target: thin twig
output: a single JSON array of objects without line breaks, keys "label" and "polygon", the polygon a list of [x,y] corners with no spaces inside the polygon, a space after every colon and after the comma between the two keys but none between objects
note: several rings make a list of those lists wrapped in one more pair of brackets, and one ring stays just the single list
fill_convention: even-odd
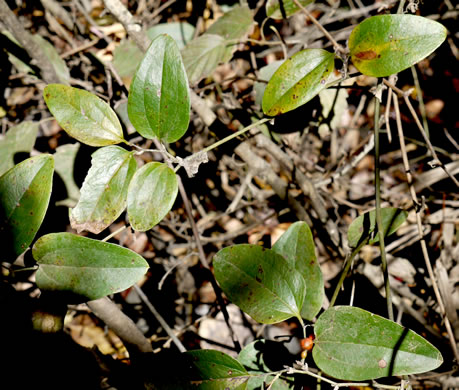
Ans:
[{"label": "thin twig", "polygon": [[427,145],[430,152],[436,163],[438,163],[452,181],[459,187],[459,182],[448,170],[443,162],[439,159],[437,154],[429,139],[426,134],[412,105],[407,94],[386,80],[384,78],[383,82],[394,91],[398,94],[403,97],[417,126],[421,133]]},{"label": "thin twig", "polygon": [[188,351],[177,337],[173,330],[172,330],[164,319],[156,309],[142,290],[137,284],[133,286],[139,296],[163,328],[172,340],[181,353]]},{"label": "thin twig", "polygon": [[298,0],[293,0],[293,1],[302,11],[318,28],[332,44],[337,52],[338,52],[343,55],[347,55],[347,50],[342,46],[336,42],[334,38],[331,35],[321,24],[306,8],[301,5]]},{"label": "thin twig", "polygon": [[345,265],[337,285],[336,286],[332,297],[330,301],[329,307],[332,307],[334,305],[343,285],[345,279],[348,274],[354,259],[357,254],[361,249],[368,241],[368,239],[364,239],[356,248],[353,249],[351,253],[345,261]]},{"label": "thin twig", "polygon": [[381,199],[380,166],[380,138],[379,134],[380,130],[379,122],[380,110],[380,103],[379,99],[375,97],[375,111],[374,115],[375,129],[375,190],[376,212],[376,219],[379,239],[381,260],[381,268],[383,273],[384,279],[388,317],[392,322],[394,318],[392,302],[390,286],[390,281],[388,272],[386,254],[384,240],[384,231],[381,210]]},{"label": "thin twig", "polygon": [[413,178],[410,169],[405,143],[403,130],[397,97],[394,95],[394,105],[396,116],[396,120],[399,139],[403,162],[406,173],[409,188],[413,203],[416,207],[416,218],[420,242],[422,251],[426,266],[441,313],[444,319],[445,325],[456,361],[459,361],[459,355],[453,331],[449,320],[446,314],[446,310],[440,293],[432,267],[426,243],[423,232],[421,216],[422,209],[419,207],[419,203],[413,183]]},{"label": "thin twig", "polygon": [[422,116],[424,129],[427,137],[430,138],[426,110],[422,94],[422,91],[417,73],[416,68],[413,64],[411,67],[411,69],[414,83],[416,91],[416,95],[418,99],[419,103],[419,110]]}]

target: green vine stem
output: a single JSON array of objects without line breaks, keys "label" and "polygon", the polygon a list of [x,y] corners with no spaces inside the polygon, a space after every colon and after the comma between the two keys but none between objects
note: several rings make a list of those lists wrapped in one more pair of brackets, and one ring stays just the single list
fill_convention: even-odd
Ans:
[{"label": "green vine stem", "polygon": [[378,230],[381,259],[381,268],[383,273],[384,279],[388,317],[392,321],[394,320],[390,284],[388,272],[384,240],[384,233],[381,210],[380,165],[380,128],[379,124],[380,114],[380,100],[375,96],[375,111],[374,115],[375,129],[375,188],[376,214],[376,219]]},{"label": "green vine stem", "polygon": [[330,303],[329,307],[332,307],[335,303],[339,293],[340,292],[345,279],[349,272],[351,266],[355,257],[362,247],[367,244],[368,240],[368,238],[364,240],[358,245],[358,246],[353,249],[351,253],[346,260],[345,266],[342,272],[339,280],[332,297],[330,301]]},{"label": "green vine stem", "polygon": [[215,148],[231,140],[232,139],[237,137],[252,129],[253,128],[258,126],[271,120],[273,118],[264,118],[260,120],[226,137],[203,149],[202,151],[198,152],[199,153],[206,153]]}]

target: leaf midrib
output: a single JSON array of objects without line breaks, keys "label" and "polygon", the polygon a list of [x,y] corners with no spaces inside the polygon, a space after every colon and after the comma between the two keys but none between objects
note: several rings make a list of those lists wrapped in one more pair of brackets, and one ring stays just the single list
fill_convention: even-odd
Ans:
[{"label": "leaf midrib", "polygon": [[[291,312],[284,312],[279,310],[279,312],[287,314],[292,314],[292,316],[300,316],[300,315],[299,311],[293,310],[291,306],[285,302],[282,298],[266,287],[265,285],[258,281],[245,271],[234,264],[224,259],[222,260],[231,265],[250,278],[255,281],[256,284],[261,286],[264,290],[268,291],[271,295],[278,299],[287,307],[291,309]],[[292,292],[290,286],[286,283],[290,291],[291,294]],[[294,294],[291,295],[295,298]],[[296,303],[296,299],[294,299],[295,301]]]}]

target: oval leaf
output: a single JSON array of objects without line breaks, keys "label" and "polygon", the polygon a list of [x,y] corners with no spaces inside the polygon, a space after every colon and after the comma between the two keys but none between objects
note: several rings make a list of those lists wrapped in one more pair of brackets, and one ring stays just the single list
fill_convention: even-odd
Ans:
[{"label": "oval leaf", "polygon": [[33,240],[44,218],[48,206],[52,188],[52,182],[54,167],[54,160],[52,156],[47,154],[43,154],[28,159],[15,166],[0,177],[0,240],[2,251],[6,255],[18,256],[24,252]]},{"label": "oval leaf", "polygon": [[271,250],[255,245],[241,244],[222,249],[216,254],[213,261],[215,276],[221,287],[229,299],[257,321],[261,323],[276,323],[290,318],[294,316],[301,319],[300,313],[306,292],[306,286],[303,278],[300,273],[288,265],[282,256]]},{"label": "oval leaf", "polygon": [[152,139],[156,137],[164,142],[174,142],[181,138],[188,128],[190,111],[190,100],[186,73],[178,47],[173,38],[165,34],[159,36],[153,40],[137,70],[131,84],[128,100],[128,110],[129,118],[138,132],[146,138]]},{"label": "oval leaf", "polygon": [[321,49],[307,49],[297,53],[285,61],[274,74],[267,85],[263,96],[262,105],[263,111],[266,115],[275,116],[292,110],[306,103],[318,94],[325,86],[328,78],[334,68],[334,54]]},{"label": "oval leaf", "polygon": [[41,237],[35,244],[33,248],[33,256],[40,266],[36,274],[36,281],[39,288],[43,290],[60,291],[69,291],[86,300],[94,300],[127,289],[139,280],[146,272],[149,264],[138,254],[130,250],[117,245],[67,233],[53,233]]},{"label": "oval leaf", "polygon": [[432,370],[441,365],[443,360],[440,352],[426,340],[414,332],[384,318],[355,307],[345,306],[330,308],[320,316],[314,328],[316,337],[313,352],[313,358],[318,367],[327,374],[339,379],[356,381],[374,379],[387,376],[399,376],[420,373]]},{"label": "oval leaf", "polygon": [[[349,227],[348,232],[348,244],[351,248],[355,248],[363,242],[368,239],[368,244],[373,244],[379,242],[379,237],[376,220],[376,210],[372,210],[365,213],[354,220]],[[407,218],[408,214],[406,211],[396,208],[381,208],[382,221],[384,230],[384,237],[388,236],[394,233],[403,223]]]},{"label": "oval leaf", "polygon": [[272,248],[272,250],[284,257],[291,267],[296,269],[304,278],[307,288],[305,299],[301,311],[301,316],[309,320],[313,319],[321,309],[324,296],[324,285],[322,273],[315,254],[315,247],[311,231],[308,225],[303,222],[296,222],[290,226],[286,232],[278,239]]},{"label": "oval leaf", "polygon": [[354,28],[350,36],[348,43],[353,64],[363,74],[376,77],[385,77],[399,72],[417,63],[432,53],[446,38],[446,28],[438,22],[422,17],[413,15],[379,15],[368,18]]},{"label": "oval leaf", "polygon": [[203,34],[203,35],[191,41],[182,51],[183,60],[190,83],[193,84],[197,83],[201,78],[210,75],[217,67],[220,63],[224,62],[227,53],[225,44],[225,40],[221,35],[207,34]]},{"label": "oval leaf", "polygon": [[70,136],[85,144],[92,146],[105,146],[125,142],[121,125],[115,113],[108,104],[93,94],[84,90],[60,84],[48,84],[44,90],[43,95],[48,108],[59,124]]},{"label": "oval leaf", "polygon": [[236,360],[222,352],[213,350],[197,350],[185,352],[190,358],[190,362],[193,367],[192,387],[201,390],[219,390],[223,389],[234,390],[245,390],[248,382],[250,375],[241,364]]},{"label": "oval leaf", "polygon": [[4,137],[0,136],[0,176],[14,166],[14,155],[19,152],[25,152],[29,153],[33,147],[38,133],[39,126],[39,122],[23,121],[22,123],[9,129],[6,133]]},{"label": "oval leaf", "polygon": [[140,231],[145,231],[150,229],[162,220],[171,209],[175,201],[178,191],[178,184],[175,172],[165,164],[157,162],[153,162],[145,165],[136,172],[129,186],[127,202],[127,208],[129,220],[134,229]]},{"label": "oval leaf", "polygon": [[110,146],[97,150],[92,156],[92,163],[81,189],[81,195],[76,207],[72,209],[70,217],[71,227],[79,232],[85,230],[98,234],[116,220],[125,208],[128,188],[130,182],[136,170],[136,164],[133,153],[116,146]]},{"label": "oval leaf", "polygon": [[[266,13],[268,17],[275,19],[282,19],[283,17],[281,10],[281,5],[279,0],[268,0],[266,4]],[[293,0],[283,0],[282,2],[285,12],[287,18],[299,11],[300,9],[294,2]],[[302,6],[306,6],[306,5],[311,3],[315,0],[299,0],[299,2]]]}]

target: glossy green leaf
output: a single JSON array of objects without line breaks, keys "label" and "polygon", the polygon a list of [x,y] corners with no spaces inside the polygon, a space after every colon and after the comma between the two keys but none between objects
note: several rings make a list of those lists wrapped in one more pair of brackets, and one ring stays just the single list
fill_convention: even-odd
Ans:
[{"label": "glossy green leaf", "polygon": [[[372,210],[365,213],[354,220],[349,227],[348,232],[348,245],[352,248],[357,247],[360,243],[369,238],[368,244],[371,244],[379,242],[379,234],[377,233],[376,210]],[[394,233],[403,223],[407,218],[408,214],[407,212],[397,208],[382,208],[381,213],[384,230],[384,237],[388,236]]]},{"label": "glossy green leaf", "polygon": [[43,51],[46,56],[53,67],[61,83],[68,85],[70,78],[70,72],[65,61],[61,57],[54,46],[38,34],[34,34],[30,36],[38,45]]},{"label": "glossy green leaf", "polygon": [[131,122],[139,133],[146,138],[152,139],[156,137],[166,142],[174,142],[181,138],[188,128],[190,111],[190,100],[186,73],[179,50],[173,38],[167,35],[161,35],[154,39],[138,68],[132,82],[128,99],[128,112]]},{"label": "glossy green leaf", "polygon": [[204,77],[208,76],[216,69],[218,65],[224,61],[226,53],[226,48],[225,39],[218,35],[208,34],[204,34],[199,37],[191,41],[182,51],[183,61],[187,72],[188,78],[191,84],[195,84]]},{"label": "glossy green leaf", "polygon": [[126,207],[126,202],[128,187],[137,167],[133,152],[129,152],[117,146],[110,146],[97,150],[92,156],[91,166],[81,189],[81,195],[77,205],[71,210],[70,220],[72,228],[77,230],[78,233],[84,230],[97,234],[103,230],[116,220]]},{"label": "glossy green leaf", "polygon": [[[257,390],[266,388],[272,381],[275,377],[275,374],[268,375],[268,373],[281,370],[287,365],[293,363],[292,358],[293,356],[282,343],[263,339],[259,339],[245,346],[238,355],[238,360],[247,370],[252,375],[247,384],[247,390]],[[279,377],[272,385],[271,390],[285,390],[293,387],[293,384],[287,378]],[[264,388],[264,382],[266,385]]]},{"label": "glossy green leaf", "polygon": [[122,127],[116,115],[107,103],[93,94],[84,90],[60,84],[48,84],[43,91],[45,101],[50,111],[63,129],[72,137],[85,144],[93,146],[103,146],[126,142],[123,137]]},{"label": "glossy green leaf", "polygon": [[[278,0],[268,0],[266,4],[266,13],[268,17],[275,19],[282,19],[283,17],[281,12],[280,1]],[[287,17],[289,17],[299,11],[300,9],[294,2],[293,0],[283,0],[284,9]],[[313,2],[315,0],[299,0],[299,2],[303,7]]]},{"label": "glossy green leaf", "polygon": [[80,191],[74,180],[74,166],[76,155],[80,146],[79,142],[74,144],[67,144],[59,146],[53,156],[55,161],[55,169],[63,181],[67,191],[67,199],[57,202],[56,205],[61,205],[69,207],[74,207],[78,202],[80,195]]},{"label": "glossy green leaf", "polygon": [[30,152],[34,145],[38,132],[39,125],[38,122],[25,121],[11,128],[6,133],[4,137],[0,136],[0,176],[14,166],[14,155],[19,152]]},{"label": "glossy green leaf", "polygon": [[192,389],[203,390],[245,390],[250,375],[240,363],[236,360],[222,352],[213,350],[197,350],[186,352],[194,369],[194,377],[192,381]]},{"label": "glossy green leaf", "polygon": [[0,241],[3,254],[18,256],[26,250],[33,240],[45,216],[51,194],[54,163],[53,157],[45,153],[25,160],[9,170],[0,179]]},{"label": "glossy green leaf", "polygon": [[275,116],[292,110],[306,103],[318,94],[325,86],[328,78],[334,68],[334,54],[321,49],[307,49],[297,53],[285,61],[274,74],[267,85],[263,96],[262,105],[263,111],[266,115]]},{"label": "glossy green leaf", "polygon": [[307,288],[306,296],[301,311],[301,316],[309,320],[313,319],[321,309],[324,297],[324,285],[322,273],[315,254],[315,247],[312,234],[308,225],[303,222],[296,222],[290,226],[286,232],[278,239],[272,248],[273,251],[283,256],[286,261],[302,275],[305,281]]},{"label": "glossy green leaf", "polygon": [[141,256],[130,250],[117,245],[67,233],[52,233],[41,237],[35,244],[33,248],[33,255],[39,266],[36,276],[36,281],[39,288],[43,290],[60,291],[69,291],[87,300],[93,300],[125,290],[141,279],[148,269],[148,264]]},{"label": "glossy green leaf", "polygon": [[380,316],[355,307],[345,306],[331,307],[320,316],[314,328],[316,337],[313,352],[313,358],[318,367],[328,375],[339,379],[356,381],[374,379],[387,376],[399,376],[420,373],[432,370],[440,366],[443,360],[440,352],[426,340],[414,332]]},{"label": "glossy green leaf", "polygon": [[381,15],[370,17],[355,27],[350,36],[348,43],[353,64],[363,74],[376,77],[385,77],[399,72],[422,60],[439,47],[446,38],[446,28],[438,22],[419,16],[393,14],[395,15]]},{"label": "glossy green leaf", "polygon": [[128,216],[132,227],[138,231],[145,231],[150,229],[161,221],[171,209],[175,201],[178,191],[178,184],[175,172],[164,163],[155,162],[151,162],[140,168],[135,174],[129,186],[128,192],[127,205]]},{"label": "glossy green leaf", "polygon": [[[113,58],[113,65],[121,77],[125,78],[129,78],[133,76],[138,65],[142,61],[143,53],[132,40],[126,39],[119,44],[114,51]],[[171,36],[175,41],[179,49],[182,49],[193,37],[195,29],[193,26],[185,22],[171,22],[169,23],[163,23],[155,25],[146,31],[147,35],[151,40],[155,39],[158,35],[167,34]]]},{"label": "glossy green leaf", "polygon": [[306,286],[303,278],[300,273],[290,266],[284,258],[272,250],[256,245],[241,244],[227,247],[219,251],[214,257],[213,263],[215,276],[221,287],[230,300],[257,321],[261,323],[276,323],[294,317],[301,318],[300,311],[303,305],[306,292]]}]

